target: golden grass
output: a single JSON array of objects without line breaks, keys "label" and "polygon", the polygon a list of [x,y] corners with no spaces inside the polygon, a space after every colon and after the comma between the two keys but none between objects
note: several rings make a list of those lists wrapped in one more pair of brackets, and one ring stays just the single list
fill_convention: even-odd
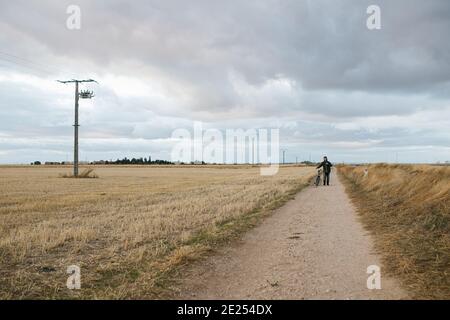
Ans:
[{"label": "golden grass", "polygon": [[[0,167],[0,298],[37,298],[42,299],[65,298],[158,298],[164,294],[164,285],[176,267],[200,256],[215,246],[226,241],[253,225],[273,208],[280,205],[308,182],[314,174],[314,168],[282,167],[278,175],[271,177],[260,177],[258,167],[245,166],[171,167],[96,167],[100,179],[59,179],[59,175],[66,167],[23,167]],[[81,266],[82,291],[71,291],[66,288],[66,268],[73,264]]]},{"label": "golden grass", "polygon": [[[422,165],[388,165],[381,164],[362,167],[356,167],[346,166],[339,169],[340,174],[345,178],[347,189],[357,205],[366,226],[374,235],[378,251],[382,253],[387,270],[400,278],[405,286],[414,294],[414,298],[431,299],[448,299],[450,295],[450,167],[437,167]],[[364,168],[368,168],[368,176],[364,175]]]}]

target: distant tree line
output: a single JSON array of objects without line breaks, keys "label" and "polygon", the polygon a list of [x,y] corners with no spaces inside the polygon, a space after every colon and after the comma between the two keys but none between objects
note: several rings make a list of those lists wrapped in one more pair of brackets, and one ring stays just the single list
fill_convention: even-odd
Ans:
[{"label": "distant tree line", "polygon": [[126,157],[122,159],[118,159],[114,161],[98,161],[91,163],[94,164],[106,164],[125,165],[173,165],[174,163],[164,160],[152,160],[151,157],[147,158],[133,158],[129,159]]},{"label": "distant tree line", "polygon": [[[152,160],[151,157],[147,158],[132,158],[130,159],[126,157],[122,159],[112,160],[102,160],[90,162],[81,161],[79,162],[82,166],[83,164],[98,165],[103,165],[101,164],[108,165],[173,165],[174,163],[169,161],[163,160]],[[70,162],[64,161],[66,162],[45,162],[44,165],[72,165],[74,162]],[[39,160],[31,163],[31,165],[40,165],[42,164]]]},{"label": "distant tree line", "polygon": [[[207,163],[203,161],[181,162],[172,162],[165,160],[152,160],[152,157],[146,158],[128,158],[126,157],[122,159],[112,160],[102,160],[90,162],[80,161],[80,165],[206,165]],[[73,162],[64,161],[62,162],[45,162],[44,165],[72,165]],[[310,165],[316,165],[316,163],[309,161],[302,161],[297,164]],[[42,164],[39,160],[31,163],[31,165],[40,165]],[[218,165],[215,163],[209,163],[213,165]]]}]

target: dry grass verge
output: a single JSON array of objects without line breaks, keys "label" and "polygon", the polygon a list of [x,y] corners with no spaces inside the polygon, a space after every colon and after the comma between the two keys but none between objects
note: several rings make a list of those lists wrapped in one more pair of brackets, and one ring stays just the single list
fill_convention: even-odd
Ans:
[{"label": "dry grass verge", "polygon": [[[427,299],[448,299],[450,295],[450,167],[439,167],[412,165],[388,165],[381,164],[375,165],[355,167],[347,166],[342,167],[338,170],[346,185],[348,191],[358,208],[363,221],[368,229],[373,233],[377,248],[382,255],[384,264],[388,272],[400,278],[405,286],[414,294],[414,298]],[[368,167],[368,175],[364,172]]]},{"label": "dry grass verge", "polygon": [[[272,177],[261,177],[257,167],[230,168],[226,167],[187,168],[175,167],[96,167],[102,179],[61,179],[57,177],[58,167],[47,168],[34,167],[0,168],[0,298],[35,298],[40,299],[73,298],[83,299],[100,298],[126,299],[137,298],[159,298],[166,295],[168,284],[179,266],[199,257],[216,246],[228,241],[256,223],[273,208],[282,204],[309,181],[314,173],[312,168],[283,167],[278,174]],[[82,291],[73,291],[66,289],[66,268],[71,265],[81,266]]]}]

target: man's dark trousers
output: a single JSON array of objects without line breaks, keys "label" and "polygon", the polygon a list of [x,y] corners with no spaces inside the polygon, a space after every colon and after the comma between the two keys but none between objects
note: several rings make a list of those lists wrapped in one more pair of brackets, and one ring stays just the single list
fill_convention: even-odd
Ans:
[{"label": "man's dark trousers", "polygon": [[330,177],[330,173],[324,173],[324,176],[323,185],[327,185],[329,186]]}]

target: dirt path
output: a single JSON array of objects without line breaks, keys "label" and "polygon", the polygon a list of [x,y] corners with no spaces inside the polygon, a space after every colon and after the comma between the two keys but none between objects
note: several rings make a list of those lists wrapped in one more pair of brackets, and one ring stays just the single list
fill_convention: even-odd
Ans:
[{"label": "dirt path", "polygon": [[330,187],[308,188],[297,195],[295,199],[276,211],[259,226],[243,236],[238,243],[199,263],[190,268],[177,298],[192,299],[401,299],[407,297],[396,281],[385,276],[381,268],[381,290],[368,290],[366,283],[368,276],[366,272],[368,266],[373,265],[381,266],[379,257],[373,252],[371,239],[358,220],[356,212],[337,177],[333,173]]}]

